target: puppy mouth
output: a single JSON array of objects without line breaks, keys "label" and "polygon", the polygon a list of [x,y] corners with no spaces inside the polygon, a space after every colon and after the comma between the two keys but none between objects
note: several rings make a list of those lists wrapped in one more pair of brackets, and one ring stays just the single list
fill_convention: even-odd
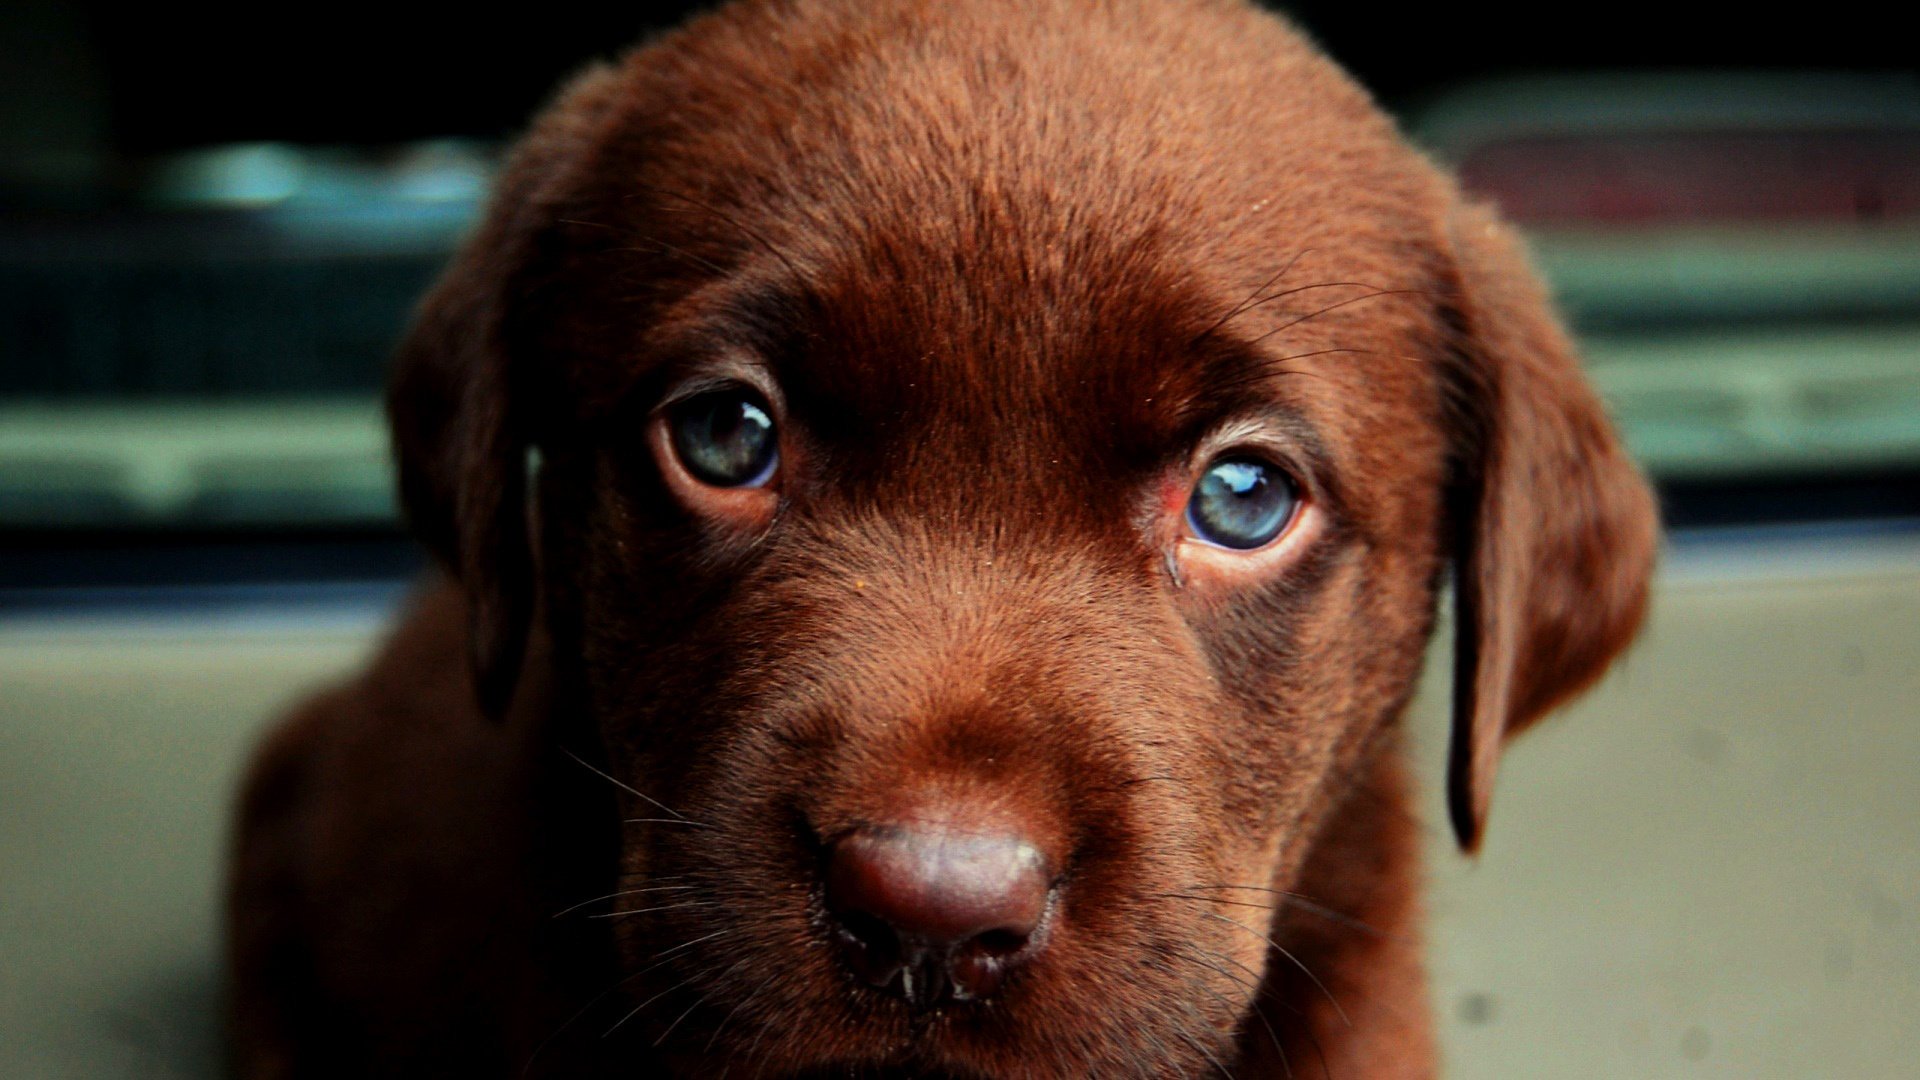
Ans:
[{"label": "puppy mouth", "polygon": [[[744,1067],[744,1074],[795,1080],[841,1080],[853,1076],[898,1080],[979,1080],[1106,1075],[1186,1076],[1205,1066],[1179,1051],[1202,1041],[1221,1056],[1228,1050],[1216,1041],[1225,1029],[1194,1017],[1174,1031],[1153,1011],[1133,1013],[1133,1022],[1119,1024],[1089,1011],[1094,992],[1086,956],[1053,954],[1064,943],[1045,939],[1074,929],[1053,924],[1068,917],[1051,895],[1034,935],[998,972],[965,971],[965,947],[915,949],[917,942],[889,942],[884,934],[815,905],[814,916],[765,937],[742,967],[738,957],[718,965],[729,977],[670,993],[672,1008],[649,1010],[652,1020],[633,1026],[633,1039],[665,1049],[670,1061],[692,1063],[681,1052],[715,1053]],[[1147,941],[1134,946],[1111,941],[1103,961],[1116,964],[1120,955],[1137,955],[1144,965],[1169,950]],[[1194,993],[1192,984],[1160,984],[1154,1001]],[[737,931],[687,927],[668,936],[723,934],[730,939]],[[1063,1027],[1084,1032],[1073,1045],[1046,1035]],[[683,982],[677,970],[656,973],[663,988]],[[771,981],[792,989],[764,990],[774,970]],[[1069,962],[1069,973],[1050,966],[1057,961]],[[683,1017],[680,1000],[695,999]],[[663,992],[647,988],[643,1002]]]}]

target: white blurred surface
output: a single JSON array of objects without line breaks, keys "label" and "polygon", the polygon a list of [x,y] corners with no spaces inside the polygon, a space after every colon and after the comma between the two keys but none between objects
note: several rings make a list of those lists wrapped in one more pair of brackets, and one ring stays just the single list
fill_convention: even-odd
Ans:
[{"label": "white blurred surface", "polygon": [[[1413,721],[1428,791],[1434,996],[1452,1076],[1465,1078],[1908,1077],[1920,1056],[1920,720],[1920,544],[1910,536],[1850,541],[1820,536],[1786,543],[1752,540],[1688,547],[1670,559],[1644,643],[1596,694],[1519,743],[1504,761],[1486,850],[1474,863],[1452,853],[1438,796],[1444,679],[1430,680]],[[0,618],[0,1076],[29,1078],[200,1077],[217,1075],[217,898],[230,784],[253,735],[298,694],[351,669],[369,646],[381,615],[363,610],[244,617]]]},{"label": "white blurred surface", "polygon": [[[1920,1073],[1920,723],[1920,554],[1907,541],[1860,545],[1814,540],[1796,557],[1773,546],[1684,552],[1671,562],[1643,643],[1594,695],[1515,744],[1503,762],[1488,837],[1476,864],[1448,851],[1441,831],[1431,838],[1434,995],[1455,1077],[1902,1078]],[[1429,681],[1418,720],[1436,825],[1443,721],[1436,708],[1444,685]]]}]

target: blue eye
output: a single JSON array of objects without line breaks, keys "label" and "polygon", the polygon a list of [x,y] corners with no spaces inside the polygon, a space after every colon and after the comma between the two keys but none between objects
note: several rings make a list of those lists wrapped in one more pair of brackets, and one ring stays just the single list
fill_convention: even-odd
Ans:
[{"label": "blue eye", "polygon": [[1226,549],[1247,550],[1263,547],[1283,532],[1294,516],[1299,500],[1297,487],[1289,476],[1279,468],[1255,459],[1234,457],[1217,461],[1209,467],[1192,490],[1186,512],[1190,529],[1199,539]]},{"label": "blue eye", "polygon": [[675,407],[669,417],[669,429],[674,452],[689,473],[705,484],[729,488],[765,486],[772,478],[778,465],[778,441],[771,415],[759,397],[740,388],[701,394]]}]

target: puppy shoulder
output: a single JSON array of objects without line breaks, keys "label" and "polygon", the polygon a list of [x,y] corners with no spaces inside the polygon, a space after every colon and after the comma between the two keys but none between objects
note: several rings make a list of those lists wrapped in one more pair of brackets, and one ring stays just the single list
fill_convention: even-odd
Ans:
[{"label": "puppy shoulder", "polygon": [[396,799],[407,800],[444,787],[432,774],[437,768],[456,769],[484,748],[493,732],[474,702],[465,651],[465,607],[454,588],[441,584],[417,596],[364,672],[346,683],[318,692],[295,707],[259,744],[244,773],[239,798],[237,870],[241,876],[265,872],[271,864],[285,874],[313,862],[341,862],[343,837],[360,831],[385,814]]}]

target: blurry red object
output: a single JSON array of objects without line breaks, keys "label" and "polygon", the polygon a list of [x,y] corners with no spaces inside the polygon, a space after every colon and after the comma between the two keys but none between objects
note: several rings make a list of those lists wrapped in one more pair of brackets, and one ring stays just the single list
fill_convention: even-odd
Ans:
[{"label": "blurry red object", "polygon": [[1525,224],[1550,226],[1786,222],[1874,222],[1920,218],[1920,129],[1904,130],[1587,132],[1524,136],[1479,144],[1461,164],[1462,177],[1470,190],[1497,202],[1509,216]]}]

